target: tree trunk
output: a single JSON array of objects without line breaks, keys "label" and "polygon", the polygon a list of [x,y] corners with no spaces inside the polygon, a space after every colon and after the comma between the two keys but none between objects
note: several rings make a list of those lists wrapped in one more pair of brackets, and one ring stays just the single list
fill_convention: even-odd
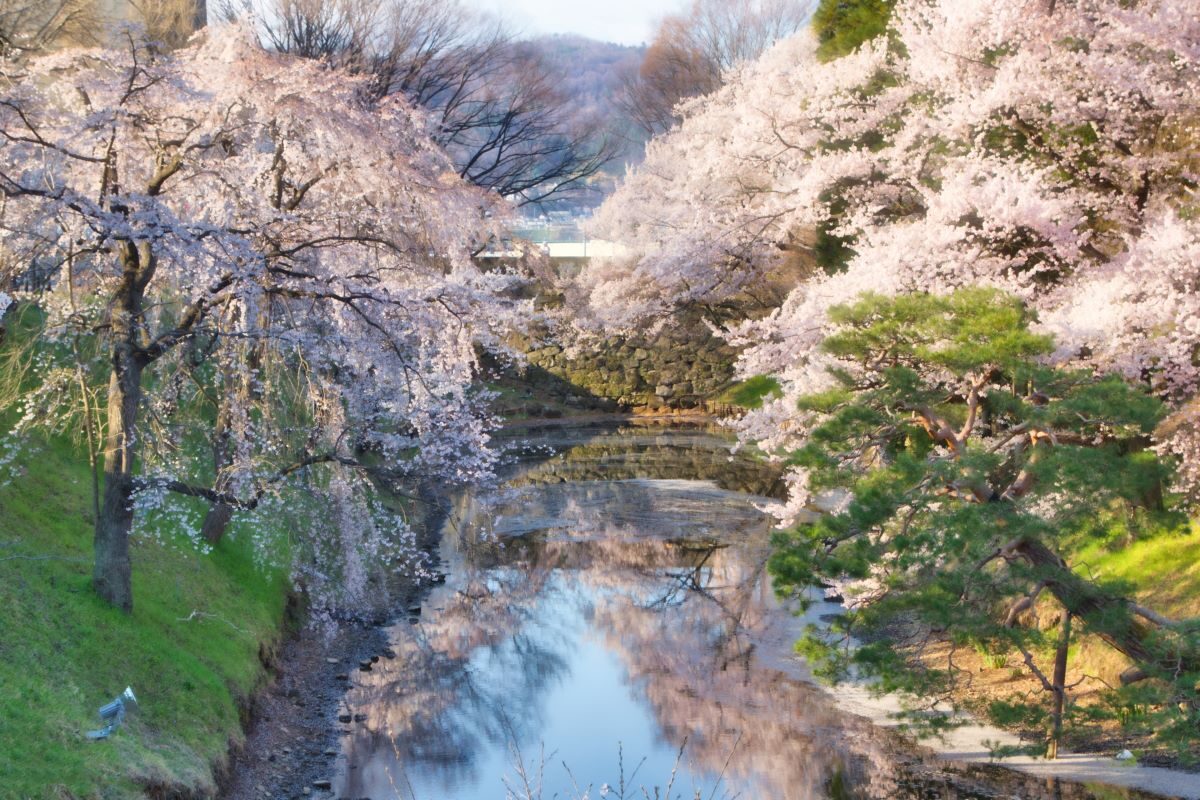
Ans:
[{"label": "tree trunk", "polygon": [[[231,405],[236,402],[249,402],[250,398],[262,400],[261,389],[253,377],[247,384],[244,374],[226,368],[223,372],[223,390],[217,413],[213,437],[214,488],[222,493],[229,490],[228,473],[234,462],[235,446],[234,415]],[[212,504],[202,524],[201,535],[208,544],[215,546],[221,541],[236,510],[234,506],[225,503],[217,502]],[[257,375],[263,367],[263,346],[257,343],[246,351],[242,367],[246,374]]]},{"label": "tree trunk", "polygon": [[210,545],[215,546],[220,543],[227,529],[235,510],[232,506],[222,502],[217,502],[210,507],[204,519],[201,529],[201,535],[204,541]]},{"label": "tree trunk", "polygon": [[99,514],[95,525],[93,586],[102,599],[128,613],[132,611],[131,567],[129,541],[133,518],[133,481],[135,436],[141,393],[142,365],[130,345],[124,341],[114,347],[113,368],[108,391],[108,432],[105,446],[103,495]]},{"label": "tree trunk", "polygon": [[[228,488],[222,477],[232,464],[229,400],[223,399],[218,410],[213,439],[213,462],[215,479],[214,488],[220,492]],[[206,515],[201,528],[201,534],[205,542],[214,546],[221,541],[235,510],[227,503],[217,502],[211,505]],[[226,392],[231,391],[229,384],[230,376],[226,376]]]},{"label": "tree trunk", "polygon": [[1046,756],[1047,759],[1056,759],[1063,729],[1063,717],[1065,704],[1067,664],[1071,631],[1071,612],[1064,612],[1060,635],[1057,647],[1052,678],[1053,703],[1052,718],[1052,730]]},{"label": "tree trunk", "polygon": [[134,474],[144,361],[137,344],[146,286],[153,276],[156,264],[150,245],[143,243],[123,242],[119,250],[123,276],[115,292],[109,320],[112,340],[112,364],[107,403],[108,427],[104,455],[104,484],[100,512],[95,522],[93,586],[101,598],[129,614],[133,606],[129,541],[133,520]]}]

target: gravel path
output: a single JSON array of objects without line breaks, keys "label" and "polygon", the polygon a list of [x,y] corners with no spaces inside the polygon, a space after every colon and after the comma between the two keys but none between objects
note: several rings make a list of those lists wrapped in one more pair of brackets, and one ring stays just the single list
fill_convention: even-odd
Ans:
[{"label": "gravel path", "polygon": [[[1200,800],[1200,773],[1152,766],[1126,764],[1107,754],[1083,754],[1067,753],[1052,761],[1025,756],[1005,758],[998,763],[1003,767],[1047,778],[1054,778],[1083,783],[1100,783],[1148,792],[1166,797]],[[1022,744],[1016,736],[991,726],[975,723],[951,730],[943,741],[922,741],[942,758],[965,763],[987,763],[992,760],[986,742],[1015,745]],[[894,697],[873,697],[863,686],[841,685],[836,694],[838,704],[846,710],[869,718],[877,724],[885,726],[896,724],[891,715],[902,708]]]}]

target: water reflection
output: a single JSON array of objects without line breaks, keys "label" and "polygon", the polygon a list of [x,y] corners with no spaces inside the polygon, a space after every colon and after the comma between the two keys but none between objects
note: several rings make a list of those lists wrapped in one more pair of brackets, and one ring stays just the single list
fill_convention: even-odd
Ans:
[{"label": "water reflection", "polygon": [[732,459],[728,440],[702,432],[633,430],[547,439],[557,454],[518,462],[505,486],[484,496],[459,498],[444,531],[442,552],[450,577],[428,597],[419,624],[402,623],[390,630],[395,656],[358,675],[345,700],[348,713],[367,716],[349,727],[337,789],[342,797],[491,800],[512,796],[598,797],[605,783],[613,796],[642,797],[640,787],[672,787],[671,798],[773,798],[1090,797],[1082,787],[1055,787],[981,771],[940,773],[892,735],[836,708],[827,694],[806,682],[803,666],[786,655],[802,622],[777,607],[764,569],[769,521],[747,489],[769,492],[776,477],[747,459]]}]

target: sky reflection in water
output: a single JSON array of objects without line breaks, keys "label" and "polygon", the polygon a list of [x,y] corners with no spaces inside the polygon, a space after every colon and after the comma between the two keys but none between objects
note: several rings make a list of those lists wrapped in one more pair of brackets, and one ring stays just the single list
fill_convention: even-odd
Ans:
[{"label": "sky reflection in water", "polygon": [[[337,797],[415,800],[503,800],[508,797],[598,798],[607,783],[610,797],[635,798],[672,784],[671,798],[716,798],[942,797],[936,786],[906,776],[913,759],[893,735],[834,708],[827,694],[807,684],[804,666],[787,654],[804,623],[834,609],[818,603],[803,620],[791,616],[774,601],[764,569],[769,523],[760,499],[735,490],[765,491],[775,480],[747,460],[730,462],[729,441],[692,432],[608,433],[562,446],[555,458],[518,465],[505,487],[484,497],[461,498],[442,541],[449,579],[427,599],[419,625],[402,622],[390,631],[397,659],[380,661],[371,673],[358,673],[345,701],[349,711],[368,715],[345,740]],[[955,797],[987,796],[957,790]]]}]

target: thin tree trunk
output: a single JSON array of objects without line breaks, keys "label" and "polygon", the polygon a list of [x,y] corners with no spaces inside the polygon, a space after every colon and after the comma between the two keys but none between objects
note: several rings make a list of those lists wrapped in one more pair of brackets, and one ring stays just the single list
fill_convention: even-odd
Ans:
[{"label": "thin tree trunk", "polygon": [[[222,399],[218,413],[214,432],[213,447],[214,473],[215,477],[214,488],[218,491],[223,491],[227,488],[222,478],[232,463],[230,417],[227,399]],[[201,535],[206,543],[215,546],[221,541],[233,516],[234,507],[222,502],[216,502],[211,505],[202,524]],[[227,384],[226,391],[230,390]]]},{"label": "thin tree trunk", "polygon": [[[214,488],[222,492],[229,489],[227,477],[233,465],[236,446],[234,436],[245,432],[235,432],[232,404],[236,402],[246,403],[250,400],[263,400],[263,389],[260,378],[265,358],[263,343],[251,344],[245,351],[240,371],[230,368],[223,369],[223,391],[220,398],[213,438]],[[202,524],[201,535],[208,544],[215,546],[221,541],[236,510],[234,506],[217,501],[209,509]],[[266,330],[270,324],[270,311],[263,312],[259,324]]]},{"label": "thin tree trunk", "polygon": [[78,343],[76,342],[76,356],[77,378],[81,393],[88,452],[88,459],[91,476],[91,491],[93,518],[93,524],[100,516],[100,493],[99,432],[95,430],[95,420],[83,367],[78,355]]},{"label": "thin tree trunk", "polygon": [[[76,369],[76,377],[81,395],[81,401],[83,409],[85,434],[87,439],[88,457],[91,479],[92,521],[94,526],[100,515],[100,445],[99,441],[100,433],[97,429],[85,369],[80,351],[79,335],[75,335],[72,341],[72,346]],[[68,254],[67,266],[68,272],[67,288],[72,314],[77,312],[75,296],[74,253],[72,249]]]},{"label": "thin tree trunk", "polygon": [[1064,612],[1056,653],[1052,681],[1053,699],[1052,730],[1046,756],[1047,759],[1056,759],[1062,735],[1066,690],[1066,677],[1071,627],[1071,612]]}]

